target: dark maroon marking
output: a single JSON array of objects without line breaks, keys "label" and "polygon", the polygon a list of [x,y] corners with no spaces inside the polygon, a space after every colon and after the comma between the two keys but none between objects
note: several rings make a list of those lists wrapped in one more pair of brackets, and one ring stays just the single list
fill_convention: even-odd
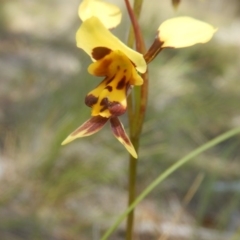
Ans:
[{"label": "dark maroon marking", "polygon": [[95,104],[97,103],[98,99],[98,97],[93,96],[95,95],[89,94],[91,95],[87,95],[85,98],[85,104],[90,107],[91,107]]},{"label": "dark maroon marking", "polygon": [[112,86],[106,86],[105,89],[106,89],[110,92],[112,92],[113,89]]},{"label": "dark maroon marking", "polygon": [[162,45],[165,43],[161,41],[158,36],[159,36],[159,30],[158,32],[153,43],[150,47],[147,52],[144,56],[144,58],[146,62],[147,63],[151,62],[158,54],[163,48],[162,49]]},{"label": "dark maroon marking", "polygon": [[107,122],[108,118],[105,118],[100,116],[96,116],[91,118],[82,125],[71,134],[71,136],[75,136],[76,135],[80,132],[86,130],[86,133],[90,133],[96,131],[97,129],[99,130],[103,127],[106,122]]},{"label": "dark maroon marking", "polygon": [[100,112],[103,112],[109,108],[107,106],[103,106],[100,110]]},{"label": "dark maroon marking", "polygon": [[114,134],[114,135],[123,139],[125,143],[129,145],[130,147],[131,145],[131,143],[119,120],[117,117],[113,117],[111,118],[110,119],[111,127]]},{"label": "dark maroon marking", "polygon": [[124,69],[124,73],[128,72],[127,71],[127,69]]},{"label": "dark maroon marking", "polygon": [[117,68],[118,72],[120,70],[120,66],[118,64]]},{"label": "dark maroon marking", "polygon": [[98,116],[94,117],[93,117],[90,119],[91,123],[91,124],[87,130],[86,134],[87,132],[87,134],[93,132],[95,132],[97,129],[98,131],[102,129],[102,128],[108,120],[109,119],[104,117]]},{"label": "dark maroon marking", "polygon": [[109,102],[108,106],[109,112],[110,112],[112,116],[119,116],[125,113],[126,112],[126,108],[122,106],[119,102],[115,101],[113,102]]},{"label": "dark maroon marking", "polygon": [[115,74],[113,77],[108,80],[107,79],[106,85],[107,85],[112,82],[115,77]]},{"label": "dark maroon marking", "polygon": [[92,52],[92,56],[95,60],[99,60],[101,59],[111,52],[112,51],[108,48],[104,47],[97,47],[93,49]]},{"label": "dark maroon marking", "polygon": [[104,106],[100,109],[100,112],[102,112],[108,109],[109,102],[107,98],[103,98],[100,103],[100,106]]},{"label": "dark maroon marking", "polygon": [[107,105],[108,107],[108,99],[107,98],[103,98],[100,103],[101,106],[106,106]]},{"label": "dark maroon marking", "polygon": [[123,77],[118,83],[116,88],[119,90],[123,89],[125,87],[126,77],[127,76],[123,76]]}]

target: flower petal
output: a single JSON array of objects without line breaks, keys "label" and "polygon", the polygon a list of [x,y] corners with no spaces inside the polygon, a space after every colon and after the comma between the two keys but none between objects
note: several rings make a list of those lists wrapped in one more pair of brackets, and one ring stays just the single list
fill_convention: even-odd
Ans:
[{"label": "flower petal", "polygon": [[177,17],[165,21],[161,24],[158,30],[159,31],[158,35],[160,43],[161,42],[163,42],[162,48],[167,47],[181,48],[191,46],[198,43],[205,43],[209,41],[217,30],[212,26],[211,25],[201,21],[194,19],[190,17]]},{"label": "flower petal", "polygon": [[116,75],[117,72],[121,72],[122,70],[122,74],[126,76],[126,79],[129,79],[130,85],[136,85],[138,86],[143,84],[143,80],[141,76],[139,75],[131,61],[120,51],[116,50],[117,51],[112,51],[107,48],[102,47],[98,47],[94,49],[94,53],[95,59],[99,57],[100,59],[93,63],[89,65],[88,70],[89,73],[96,76],[107,76],[111,78]]},{"label": "flower petal", "polygon": [[102,129],[102,128],[108,120],[108,118],[104,118],[100,116],[96,116],[91,118],[84,123],[67,137],[62,143],[62,145],[64,145],[76,139],[77,138],[85,137],[93,134],[97,132]]},{"label": "flower petal", "polygon": [[109,29],[116,27],[121,22],[122,14],[120,9],[116,6],[110,3],[100,0],[83,0],[79,7],[78,13],[81,20],[84,21],[93,16],[94,16],[100,19],[104,26]]},{"label": "flower petal", "polygon": [[119,116],[125,113],[127,105],[127,91],[129,87],[129,83],[126,80],[125,76],[123,76],[121,72],[119,72],[112,78],[105,78],[95,89],[90,92],[89,93],[85,99],[85,103],[89,106],[92,107],[92,116],[96,116],[99,115],[103,117],[108,118],[112,116]]},{"label": "flower petal", "polygon": [[115,118],[110,118],[110,120],[112,131],[114,135],[124,146],[131,155],[135,158],[137,158],[137,154],[131,142],[126,133],[122,124],[117,117],[113,117]]},{"label": "flower petal", "polygon": [[99,59],[94,58],[93,54],[93,50],[99,47],[107,48],[113,51],[119,50],[127,56],[134,64],[139,72],[144,73],[146,70],[147,66],[142,54],[135,51],[128,47],[117,38],[108,30],[104,26],[99,19],[95,17],[91,17],[82,23],[76,34],[76,38],[77,46],[85,51],[92,59],[94,61]]},{"label": "flower petal", "polygon": [[85,99],[86,105],[92,108],[92,116],[100,115],[107,118],[119,116],[125,113],[127,105],[126,99],[130,89],[130,86],[135,85],[143,85],[143,80],[136,70],[134,66],[131,61],[127,58],[125,54],[118,50],[114,51],[108,51],[102,47],[97,48],[98,55],[97,53],[98,58],[106,53],[106,55],[90,65],[88,69],[89,73],[98,76],[106,76],[106,78],[93,90],[89,93]]},{"label": "flower petal", "polygon": [[130,80],[130,84],[132,85],[139,86],[143,84],[143,80],[142,78],[135,69],[132,69],[132,76]]}]

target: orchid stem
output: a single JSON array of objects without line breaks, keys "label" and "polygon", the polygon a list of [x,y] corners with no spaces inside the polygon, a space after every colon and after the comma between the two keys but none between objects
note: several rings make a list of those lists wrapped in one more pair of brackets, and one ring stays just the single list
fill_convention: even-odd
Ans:
[{"label": "orchid stem", "polygon": [[[136,195],[136,184],[137,166],[137,159],[136,159],[131,156],[130,155],[129,162],[129,175],[128,180],[129,178],[129,191],[128,202],[128,206],[129,206],[135,201]],[[132,240],[133,236],[134,222],[134,210],[128,214],[127,223],[126,240]],[[133,142],[134,147],[136,148],[137,143],[138,145],[138,140],[135,142]],[[136,150],[137,152],[137,149]]]},{"label": "orchid stem", "polygon": [[[145,81],[147,75],[143,75],[144,84],[140,87],[135,87],[132,94],[128,97],[128,112],[130,131],[130,138],[133,145],[137,153],[138,152],[139,142],[144,117],[146,108],[147,98],[147,88],[148,80]],[[139,28],[138,20],[141,11],[143,0],[134,0],[133,9],[130,4],[129,0],[125,0],[126,7],[132,24],[129,34],[128,42],[128,46],[133,47],[135,38],[136,50],[141,53],[144,54],[146,50],[140,27]],[[129,156],[129,174],[128,204],[129,207],[135,200],[136,196],[136,187],[137,165],[137,160],[130,155]],[[133,240],[134,220],[134,208],[128,215],[127,219],[126,234],[126,240]]]}]

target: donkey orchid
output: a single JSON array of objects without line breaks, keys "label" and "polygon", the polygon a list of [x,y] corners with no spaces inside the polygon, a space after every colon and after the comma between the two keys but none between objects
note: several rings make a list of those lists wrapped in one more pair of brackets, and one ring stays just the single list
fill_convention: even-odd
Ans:
[{"label": "donkey orchid", "polygon": [[118,117],[126,112],[127,106],[127,95],[133,86],[139,86],[143,84],[143,80],[139,74],[145,73],[147,68],[147,63],[153,60],[158,53],[164,48],[177,48],[190,46],[199,43],[203,43],[209,41],[216,30],[210,25],[191,18],[185,17],[173,18],[162,23],[159,28],[157,36],[148,51],[144,56],[128,47],[112,34],[108,29],[115,27],[121,21],[121,13],[119,9],[113,5],[100,0],[85,0],[80,4],[79,11],[79,15],[83,22],[77,32],[76,37],[77,46],[82,49],[89,55],[93,62],[88,66],[88,72],[94,76],[105,77],[97,87],[87,94],[85,100],[85,104],[91,108],[91,113],[92,117],[84,123],[67,137],[62,144],[66,144],[78,138],[91,135],[102,129],[105,124],[109,121],[114,135],[124,146],[134,158],[137,158],[137,154]]},{"label": "donkey orchid", "polygon": [[117,116],[124,114],[127,108],[127,103],[126,98],[132,86],[137,85],[142,85],[143,81],[138,72],[143,73],[146,71],[147,66],[145,61],[143,55],[133,50],[125,45],[108,30],[105,27],[99,18],[93,16],[83,22],[76,35],[77,46],[83,49],[92,59],[94,62],[87,68],[90,74],[97,76],[105,77],[101,83],[93,90],[87,94],[85,101],[86,105],[92,108],[92,117],[67,137],[65,141],[61,144],[65,144],[70,142],[77,138],[88,136],[93,134],[100,130],[106,123],[109,119],[111,125],[112,131],[114,135],[126,148],[132,155],[133,157],[137,158],[137,154],[120,121]]}]

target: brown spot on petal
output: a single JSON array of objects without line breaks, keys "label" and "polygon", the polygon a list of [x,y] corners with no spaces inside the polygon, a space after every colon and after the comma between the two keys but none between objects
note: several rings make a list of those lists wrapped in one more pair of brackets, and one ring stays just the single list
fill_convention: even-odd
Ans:
[{"label": "brown spot on petal", "polygon": [[107,98],[103,98],[100,103],[101,106],[107,106],[108,104],[108,99]]},{"label": "brown spot on petal", "polygon": [[100,103],[100,106],[104,106],[100,109],[100,112],[102,112],[106,110],[107,109],[108,109],[109,102],[107,98],[103,98]]},{"label": "brown spot on petal", "polygon": [[122,106],[119,102],[113,101],[115,102],[109,102],[108,106],[109,112],[110,112],[112,116],[119,116],[125,113],[126,112],[126,108]]},{"label": "brown spot on petal", "polygon": [[88,107],[92,107],[93,105],[97,103],[98,99],[98,97],[93,96],[95,95],[89,94],[91,95],[87,95],[85,98],[85,103]]},{"label": "brown spot on petal", "polygon": [[106,89],[110,92],[112,92],[113,89],[112,86],[108,86],[104,88]]},{"label": "brown spot on petal", "polygon": [[97,47],[95,48],[94,48],[92,52],[92,56],[95,60],[99,60],[101,59],[110,53],[112,51],[108,48],[104,47]]},{"label": "brown spot on petal", "polygon": [[125,87],[126,81],[126,76],[123,76],[123,77],[118,83],[116,88],[119,90],[123,89]]},{"label": "brown spot on petal", "polygon": [[105,105],[104,107],[100,109],[100,111],[101,113],[108,109]]}]

